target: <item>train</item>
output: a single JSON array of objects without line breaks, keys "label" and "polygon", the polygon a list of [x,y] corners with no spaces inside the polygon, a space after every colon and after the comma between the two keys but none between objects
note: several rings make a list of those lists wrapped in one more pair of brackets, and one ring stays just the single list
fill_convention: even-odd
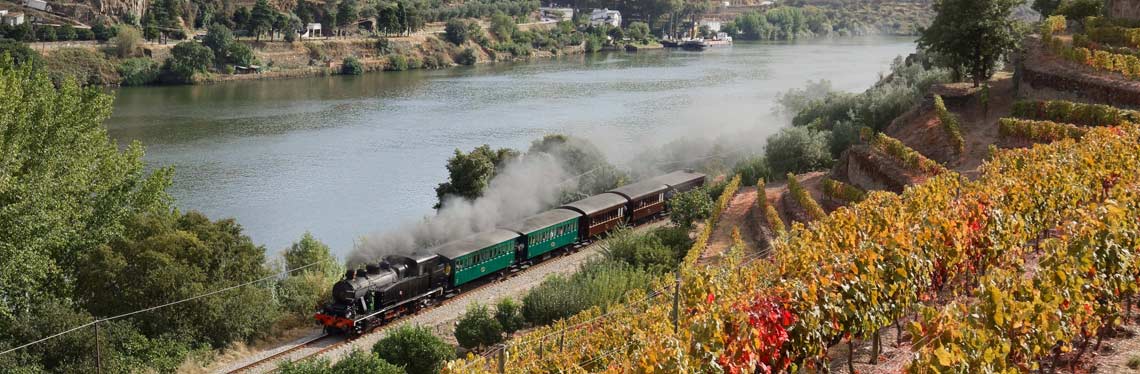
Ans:
[{"label": "train", "polygon": [[524,268],[551,256],[555,251],[584,244],[603,236],[623,224],[637,225],[661,216],[669,211],[668,202],[672,196],[704,185],[708,176],[689,170],[681,170],[620,187],[554,208],[496,228],[407,255],[386,255],[379,263],[368,264],[362,269],[348,270],[344,278],[333,285],[330,299],[314,317],[323,327],[326,333],[358,336],[372,329],[461,293],[474,282]]}]

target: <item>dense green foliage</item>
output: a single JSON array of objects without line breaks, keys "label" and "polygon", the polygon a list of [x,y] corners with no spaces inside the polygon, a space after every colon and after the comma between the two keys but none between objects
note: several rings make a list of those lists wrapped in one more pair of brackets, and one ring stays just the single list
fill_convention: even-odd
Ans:
[{"label": "dense green foliage", "polygon": [[297,362],[283,362],[276,372],[283,374],[399,374],[407,373],[404,369],[381,359],[377,354],[366,351],[355,350],[332,366],[328,359],[323,358],[306,360]]},{"label": "dense green foliage", "polygon": [[158,78],[160,71],[159,64],[153,60],[146,58],[131,58],[125,60],[119,65],[118,70],[119,74],[122,78],[122,85],[129,86],[134,86],[145,85],[154,82]]},{"label": "dense green foliage", "polygon": [[447,197],[452,196],[468,199],[474,199],[482,195],[483,190],[487,187],[495,172],[496,168],[504,166],[506,162],[518,156],[518,152],[514,150],[505,148],[494,150],[487,144],[474,149],[469,153],[464,153],[456,149],[454,155],[448,161],[449,180],[437,186],[436,191],[438,201],[435,208],[440,208]]},{"label": "dense green foliage", "polygon": [[671,210],[670,220],[682,227],[692,227],[693,223],[706,219],[712,211],[713,205],[713,199],[705,190],[705,188],[699,188],[674,195],[669,202]]},{"label": "dense green foliage", "polygon": [[340,279],[344,269],[332,254],[330,248],[313,237],[310,233],[306,232],[298,242],[294,242],[283,254],[284,264],[284,270],[298,270],[290,272],[288,276],[280,281],[276,289],[277,297],[282,310],[301,320],[308,321],[321,302],[329,299],[332,285]]},{"label": "dense green foliage", "polygon": [[662,227],[643,234],[627,229],[621,229],[611,234],[603,244],[604,259],[587,261],[580,266],[578,272],[566,277],[558,275],[549,277],[526,294],[523,299],[522,315],[531,325],[543,325],[568,317],[595,306],[605,308],[610,304],[618,301],[632,289],[645,289],[658,275],[676,268],[692,244],[687,229],[676,227]]},{"label": "dense green foliage", "polygon": [[502,298],[495,306],[495,311],[494,318],[498,321],[504,332],[510,334],[522,328],[524,321],[521,314],[521,305],[513,299],[509,298]]},{"label": "dense green foliage", "polygon": [[478,58],[474,49],[472,48],[466,48],[455,57],[455,62],[462,65],[473,65],[477,62]]},{"label": "dense green foliage", "polygon": [[206,73],[208,69],[214,62],[214,53],[208,48],[200,43],[194,42],[183,42],[176,45],[171,51],[171,57],[164,62],[163,69],[165,80],[178,83],[188,83],[193,81],[195,74]]},{"label": "dense green foliage", "polygon": [[15,66],[20,66],[26,64],[30,64],[34,66],[41,66],[43,63],[41,56],[25,44],[15,40],[5,39],[0,39],[0,56],[7,56]]},{"label": "dense green foliage", "polygon": [[447,22],[445,26],[445,33],[444,33],[446,40],[456,45],[464,44],[471,36],[471,23],[460,19],[452,19]]},{"label": "dense green foliage", "polygon": [[373,350],[381,359],[398,366],[402,366],[408,374],[434,374],[439,372],[445,362],[455,357],[454,348],[434,335],[429,328],[422,326],[414,326],[407,323],[394,329],[374,345]]},{"label": "dense green foliage", "polygon": [[344,75],[360,75],[364,73],[364,69],[362,64],[357,58],[353,57],[347,57],[343,60],[340,73]]},{"label": "dense green foliage", "polygon": [[[111,97],[94,88],[82,89],[68,78],[57,85],[44,73],[27,64],[14,68],[9,58],[0,61],[0,85],[11,100],[0,100],[0,126],[4,149],[0,161],[0,241],[0,351],[106,318],[181,300],[186,302],[98,323],[103,369],[108,372],[175,372],[189,356],[264,335],[283,316],[311,312],[316,297],[300,298],[293,295],[313,295],[328,291],[328,278],[338,272],[335,263],[300,275],[316,275],[321,282],[290,282],[295,276],[259,281],[270,274],[263,248],[252,243],[233,219],[213,221],[196,212],[183,213],[170,209],[170,197],[165,193],[173,171],[162,167],[147,175],[142,162],[142,146],[136,143],[122,149],[108,137],[102,123],[111,113]],[[95,365],[95,329],[87,327],[0,357],[0,372],[33,373],[88,373]],[[286,264],[318,258],[331,258],[327,248],[308,236],[286,253]],[[251,284],[206,297],[199,295],[247,283]],[[290,306],[290,299],[295,305],[308,304],[308,309]]]},{"label": "dense green foliage", "polygon": [[461,315],[456,325],[454,334],[456,339],[460,346],[470,349],[482,347],[487,347],[503,341],[503,328],[501,323],[497,319],[493,318],[491,312],[487,306],[476,302],[469,305],[465,313]]},{"label": "dense green foliage", "polygon": [[1012,0],[938,0],[934,6],[937,14],[930,27],[924,30],[919,41],[919,47],[939,54],[945,59],[944,65],[956,71],[964,71],[971,78],[975,87],[992,76],[998,63],[1011,52],[1019,36],[1014,22],[1010,20],[1011,11],[1019,2]]},{"label": "dense green foliage", "polygon": [[830,132],[803,127],[790,127],[784,129],[768,138],[765,152],[773,173],[782,174],[790,172],[799,173],[821,169],[829,167],[833,161],[832,156],[829,150]]}]

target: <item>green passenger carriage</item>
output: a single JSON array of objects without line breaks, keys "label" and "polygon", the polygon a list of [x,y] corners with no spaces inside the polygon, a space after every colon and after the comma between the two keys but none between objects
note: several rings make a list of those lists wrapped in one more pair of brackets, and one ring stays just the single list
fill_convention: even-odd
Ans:
[{"label": "green passenger carriage", "polygon": [[517,232],[523,236],[518,239],[523,248],[518,257],[518,261],[529,260],[554,250],[574,243],[579,240],[579,220],[581,214],[570,210],[562,209],[553,209],[504,226],[503,228]]},{"label": "green passenger carriage", "polygon": [[450,267],[449,272],[449,282],[452,287],[456,287],[489,274],[508,268],[515,262],[517,240],[520,235],[516,232],[500,229],[490,231],[477,234],[464,239],[447,243],[437,247],[431,251],[447,259]]}]

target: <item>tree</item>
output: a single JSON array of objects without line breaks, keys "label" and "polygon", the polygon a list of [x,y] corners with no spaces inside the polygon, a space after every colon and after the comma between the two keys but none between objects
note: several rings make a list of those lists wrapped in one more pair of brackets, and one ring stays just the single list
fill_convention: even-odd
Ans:
[{"label": "tree", "polygon": [[573,175],[578,176],[578,185],[575,191],[570,191],[561,199],[566,202],[612,189],[625,181],[627,176],[607,161],[605,155],[595,145],[584,139],[557,134],[551,134],[533,142],[528,150],[528,154],[535,153],[545,153],[555,157],[564,170]]},{"label": "tree", "polygon": [[[77,278],[76,297],[93,314],[105,316],[120,314],[190,297],[266,277],[270,273],[265,266],[265,249],[254,244],[233,219],[212,221],[200,213],[156,212],[137,215],[127,223],[123,234],[83,255],[78,259],[82,264],[75,273]],[[277,311],[271,288],[262,283],[235,289],[224,294],[197,299],[182,304],[176,308],[167,308],[133,316],[132,321],[145,335],[182,334],[218,349],[234,341],[250,339],[265,334],[275,319]]]},{"label": "tree", "polygon": [[510,334],[522,328],[524,320],[521,314],[521,305],[512,298],[505,297],[496,304],[494,317],[498,321],[504,332]]},{"label": "tree", "polygon": [[514,19],[511,17],[501,12],[496,12],[491,19],[491,27],[490,31],[502,42],[511,42],[511,37],[518,29]]},{"label": "tree", "polygon": [[1056,8],[1056,13],[1063,15],[1068,19],[1082,21],[1087,17],[1093,17],[1102,15],[1105,2],[1101,0],[1069,0],[1061,2],[1059,7]]},{"label": "tree", "polygon": [[230,47],[235,41],[234,37],[229,28],[221,24],[215,23],[208,27],[207,32],[202,41],[202,44],[209,48],[219,60],[228,60],[228,51]]},{"label": "tree", "polygon": [[[99,41],[104,42],[108,41],[115,36],[118,28],[116,27],[107,27],[103,22],[98,22],[92,26],[91,30],[94,34],[95,39]],[[131,27],[129,26],[122,26],[125,27]]]},{"label": "tree", "polygon": [[205,73],[214,60],[214,54],[210,49],[197,42],[181,42],[174,47],[171,51],[171,57],[166,60],[164,64],[164,70],[172,75],[171,79],[178,82],[191,82],[195,73]]},{"label": "tree", "polygon": [[466,154],[456,149],[454,155],[448,161],[447,167],[449,174],[449,180],[436,187],[437,200],[436,209],[440,208],[447,196],[453,196],[471,200],[480,197],[494,175],[496,167],[503,165],[506,161],[518,156],[518,152],[514,150],[503,148],[496,151],[491,149],[489,145],[483,145]]},{"label": "tree", "polygon": [[1053,14],[1054,11],[1058,8],[1061,3],[1061,0],[1034,0],[1031,7],[1035,10],[1039,12],[1043,18],[1046,18]]},{"label": "tree", "polygon": [[266,0],[257,0],[253,9],[250,14],[250,19],[247,26],[249,31],[255,35],[257,41],[260,41],[260,37],[262,33],[270,32],[274,20],[276,16],[276,12],[272,9]]},{"label": "tree", "polygon": [[474,49],[472,48],[466,48],[456,57],[455,62],[462,65],[473,65],[478,62],[478,58]]},{"label": "tree", "polygon": [[670,206],[672,210],[669,218],[678,225],[685,228],[691,228],[694,222],[707,218],[711,213],[714,203],[708,193],[703,189],[695,189],[674,195],[670,200]]},{"label": "tree", "polygon": [[78,36],[75,29],[70,25],[65,25],[58,28],[57,35],[58,40],[65,41],[76,40]]},{"label": "tree", "polygon": [[765,152],[765,156],[769,163],[773,175],[782,175],[789,172],[798,173],[822,169],[830,166],[832,160],[829,145],[829,139],[830,133],[811,129],[806,127],[793,127],[784,129],[768,138]]},{"label": "tree", "polygon": [[157,62],[148,58],[131,58],[123,61],[117,70],[122,78],[122,84],[125,86],[138,86],[148,84],[156,80],[160,72],[160,68]]},{"label": "tree", "polygon": [[633,22],[629,25],[628,35],[633,39],[638,41],[645,42],[651,34],[650,30],[649,25],[644,22]]},{"label": "tree", "polygon": [[459,319],[457,323],[454,335],[459,345],[465,348],[471,349],[490,346],[498,343],[503,340],[502,333],[502,326],[498,321],[492,317],[487,306],[477,303],[470,304],[465,313]]},{"label": "tree", "polygon": [[355,0],[341,0],[337,7],[336,24],[342,35],[347,33],[347,27],[354,25],[358,17],[358,7]]},{"label": "tree", "polygon": [[5,55],[10,58],[12,63],[17,67],[27,64],[34,66],[42,66],[43,62],[41,56],[36,52],[30,48],[24,43],[9,39],[0,39],[0,58]]},{"label": "tree", "polygon": [[469,39],[469,30],[468,22],[458,19],[450,19],[445,26],[445,38],[450,42],[456,45],[460,45]]},{"label": "tree", "polygon": [[0,87],[5,87],[5,100],[0,100],[0,128],[4,129],[5,150],[0,159],[0,181],[0,238],[0,327],[10,321],[37,317],[37,303],[49,298],[66,300],[78,281],[71,274],[90,265],[81,260],[93,249],[125,233],[125,226],[135,214],[165,209],[169,197],[164,190],[170,183],[171,170],[163,167],[148,174],[144,168],[142,146],[136,142],[120,150],[118,143],[109,138],[103,123],[111,114],[113,97],[96,88],[81,88],[73,81],[64,81],[57,87],[47,75],[28,64],[14,66],[10,58],[0,57]]},{"label": "tree", "polygon": [[1019,3],[1015,0],[940,0],[935,2],[934,8],[937,14],[930,27],[924,30],[918,42],[919,47],[943,55],[948,61],[948,67],[957,71],[963,67],[972,80],[974,87],[978,87],[983,80],[988,80],[992,75],[998,61],[1009,53],[1016,44],[1017,35],[1014,24],[1010,19],[1011,9]]},{"label": "tree", "polygon": [[[248,67],[257,63],[257,59],[249,45],[241,42],[235,42],[230,44],[225,52],[225,62]],[[223,59],[215,59],[219,61]]]},{"label": "tree", "polygon": [[403,324],[373,345],[373,350],[381,359],[398,366],[403,366],[408,374],[431,374],[438,373],[446,361],[455,358],[454,349],[449,345],[433,334],[429,328],[422,326],[414,326],[410,324]]},{"label": "tree", "polygon": [[243,6],[235,10],[231,18],[234,26],[234,29],[250,31],[251,29],[250,23],[251,23],[252,16],[249,9]]},{"label": "tree", "polygon": [[291,273],[279,283],[277,290],[283,309],[290,312],[299,317],[306,319],[311,318],[311,313],[320,302],[328,298],[332,286],[340,277],[343,270],[328,246],[313,237],[311,233],[306,232],[299,241],[295,242],[282,253],[285,269],[301,269]]}]

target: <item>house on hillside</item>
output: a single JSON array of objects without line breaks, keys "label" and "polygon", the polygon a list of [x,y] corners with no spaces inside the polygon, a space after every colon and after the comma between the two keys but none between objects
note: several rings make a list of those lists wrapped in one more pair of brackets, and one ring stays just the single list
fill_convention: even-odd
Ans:
[{"label": "house on hillside", "polygon": [[25,17],[23,13],[16,12],[12,12],[5,10],[0,11],[0,24],[2,24],[11,27],[22,25],[25,21]]},{"label": "house on hillside", "polygon": [[616,27],[620,27],[622,21],[620,12],[615,10],[603,9],[593,9],[593,10],[590,16],[590,25],[595,26],[599,26],[605,24]]},{"label": "house on hillside", "polygon": [[50,12],[53,8],[44,0],[25,0],[23,4],[27,7],[35,9],[42,11]]},{"label": "house on hillside", "polygon": [[300,34],[301,38],[307,38],[318,37],[322,36],[322,25],[319,23],[309,23],[305,25],[305,29],[303,33]]}]

